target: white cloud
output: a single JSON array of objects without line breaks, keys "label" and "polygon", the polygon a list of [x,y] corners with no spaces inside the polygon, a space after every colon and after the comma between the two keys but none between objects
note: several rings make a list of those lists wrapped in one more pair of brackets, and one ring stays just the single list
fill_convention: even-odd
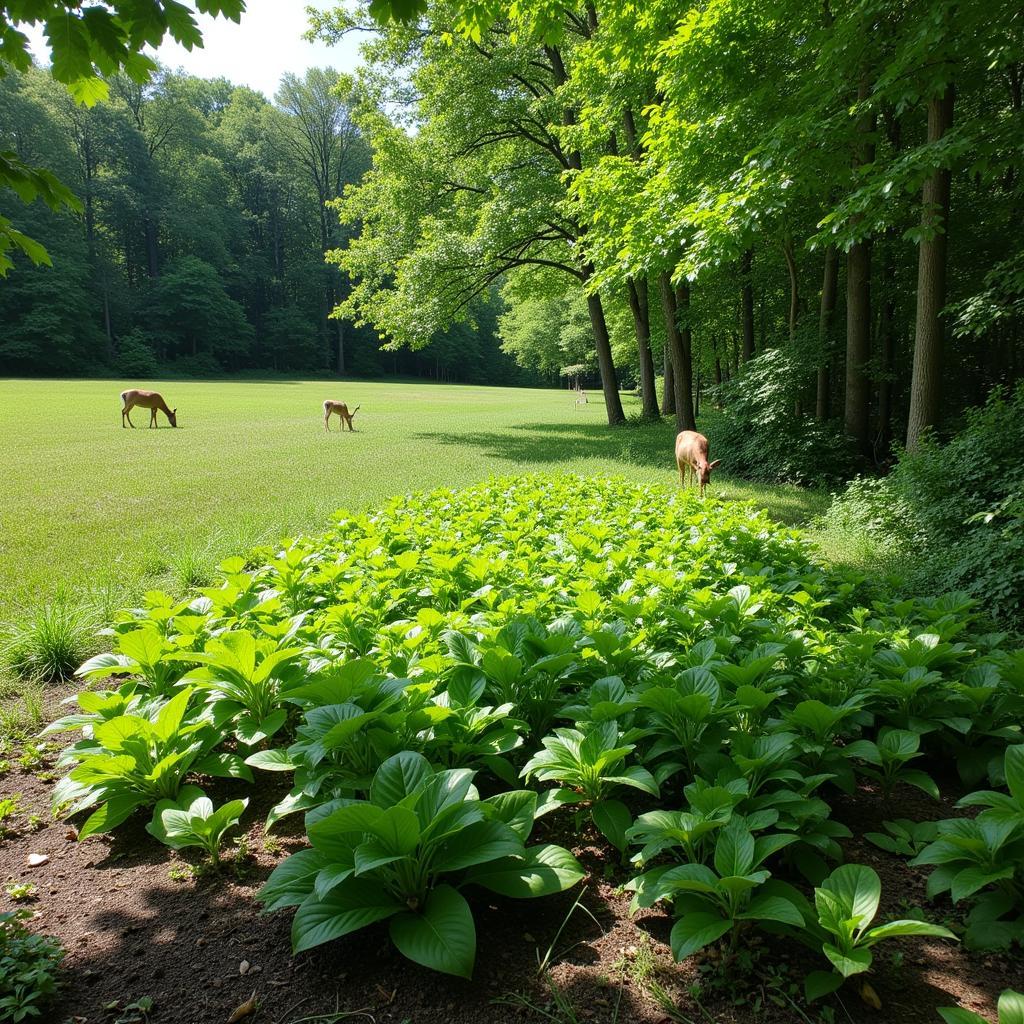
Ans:
[{"label": "white cloud", "polygon": [[[357,34],[350,35],[334,46],[308,42],[301,37],[308,27],[305,9],[308,0],[248,0],[239,25],[226,19],[197,14],[196,18],[204,38],[204,47],[188,51],[172,41],[165,42],[155,53],[163,65],[202,77],[224,77],[236,84],[247,85],[272,98],[282,75],[287,72],[301,74],[311,66],[332,67],[343,72],[352,72],[359,63]],[[49,56],[41,30],[26,26],[37,61],[48,64]]]}]

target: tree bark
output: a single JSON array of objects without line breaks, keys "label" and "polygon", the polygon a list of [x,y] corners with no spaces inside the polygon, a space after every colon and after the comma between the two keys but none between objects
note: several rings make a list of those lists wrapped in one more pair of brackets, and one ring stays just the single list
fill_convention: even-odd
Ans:
[{"label": "tree bark", "polygon": [[650,344],[650,325],[648,284],[646,278],[627,280],[627,291],[630,308],[633,316],[638,355],[642,404],[642,418],[646,420],[657,420],[660,415],[657,398],[653,360]]},{"label": "tree bark", "polygon": [[663,356],[664,369],[663,392],[661,407],[663,415],[675,415],[676,406],[675,402],[674,375],[669,342],[666,335]]},{"label": "tree bark", "polygon": [[677,299],[669,275],[666,271],[659,276],[659,287],[666,326],[666,345],[669,351],[672,363],[676,426],[677,430],[696,429],[692,392],[692,370],[688,351],[684,351],[684,344],[678,321]]},{"label": "tree bark", "polygon": [[[587,302],[593,333],[608,421],[611,426],[622,424],[626,420],[620,398],[608,330],[601,298],[599,293],[587,294]],[[593,273],[593,268],[587,265],[584,269],[585,280],[589,278]]]},{"label": "tree bark", "polygon": [[[916,326],[906,446],[911,453],[916,450],[925,431],[937,423],[941,396],[941,363],[944,329],[940,314],[945,304],[948,239],[947,231],[950,207],[951,173],[948,168],[937,168],[924,184],[922,198],[922,222],[923,236],[919,249]],[[939,142],[953,125],[954,88],[951,82],[943,94],[930,100],[928,111],[928,142]]]},{"label": "tree bark", "polygon": [[744,363],[752,359],[755,353],[754,338],[754,310],[751,274],[753,253],[752,249],[746,249],[743,254],[741,262],[742,294],[742,359]]},{"label": "tree bark", "polygon": [[816,396],[816,420],[825,421],[830,417],[831,391],[830,373],[832,354],[832,333],[837,294],[839,261],[835,247],[829,246],[825,248],[823,279],[820,305],[818,338],[821,358],[817,373]]},{"label": "tree bark", "polygon": [[797,323],[800,303],[798,275],[795,254],[793,248],[792,238],[787,235],[783,243],[783,251],[790,283],[790,301],[788,321],[789,341],[791,345],[795,342]]}]

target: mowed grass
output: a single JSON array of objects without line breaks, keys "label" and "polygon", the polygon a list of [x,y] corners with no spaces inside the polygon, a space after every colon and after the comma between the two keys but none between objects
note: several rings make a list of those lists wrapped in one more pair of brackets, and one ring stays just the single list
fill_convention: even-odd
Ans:
[{"label": "mowed grass", "polygon": [[[634,480],[674,487],[673,423],[608,429],[600,396],[577,408],[570,392],[401,383],[277,381],[168,382],[73,380],[0,380],[0,621],[22,621],[58,595],[73,602],[93,602],[103,612],[156,586],[179,593],[204,583],[220,558],[258,544],[324,528],[335,509],[364,509],[402,492],[465,484],[495,474],[535,471],[622,474]],[[754,499],[782,521],[801,523],[824,506],[825,495],[796,488],[751,486],[716,473],[713,494]],[[133,411],[134,430],[122,429],[119,393],[128,386],[157,389],[178,412],[179,429],[171,429],[161,413],[157,430],[148,429],[148,410]],[[321,406],[326,397],[361,406],[354,433],[339,434],[337,416],[325,434]],[[627,414],[637,415],[639,404],[626,395]]]}]

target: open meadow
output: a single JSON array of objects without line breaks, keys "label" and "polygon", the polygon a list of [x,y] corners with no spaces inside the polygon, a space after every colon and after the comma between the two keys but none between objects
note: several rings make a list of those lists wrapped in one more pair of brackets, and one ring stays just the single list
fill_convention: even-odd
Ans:
[{"label": "open meadow", "polygon": [[[297,533],[323,531],[337,508],[360,510],[405,492],[464,484],[494,475],[537,470],[621,474],[638,481],[675,486],[671,422],[608,431],[599,394],[579,408],[568,391],[392,383],[301,381],[235,381],[1,380],[0,385],[0,566],[0,621],[20,618],[58,593],[111,608],[155,585],[179,592],[204,581],[223,556]],[[722,475],[715,477],[715,494],[756,500],[778,519],[798,523],[823,506],[825,496],[793,487],[757,487]],[[120,428],[120,391],[137,386],[159,390],[178,412],[179,428],[173,431],[160,413],[158,430],[148,430],[148,410],[133,411],[134,430]],[[325,433],[321,405],[328,396],[361,408],[355,419],[356,433],[340,435],[337,416]],[[639,414],[637,399],[623,395],[628,414]]]}]

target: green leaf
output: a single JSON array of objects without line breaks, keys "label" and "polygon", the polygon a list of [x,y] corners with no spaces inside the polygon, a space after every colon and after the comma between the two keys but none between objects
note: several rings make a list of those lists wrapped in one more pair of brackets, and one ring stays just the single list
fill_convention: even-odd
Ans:
[{"label": "green leaf", "polygon": [[139,794],[125,794],[112,797],[99,807],[83,824],[78,833],[79,842],[92,835],[108,831],[125,821],[135,809],[146,804],[146,798]]},{"label": "green leaf", "polygon": [[605,799],[594,804],[591,811],[594,823],[601,832],[615,848],[621,851],[625,849],[627,845],[626,833],[632,824],[632,817],[627,807],[619,801]]},{"label": "green leaf", "polygon": [[783,897],[766,895],[761,895],[753,898],[745,911],[735,915],[737,919],[762,920],[771,920],[799,927],[803,926],[804,920],[802,913],[793,903]]},{"label": "green leaf", "polygon": [[475,821],[445,839],[432,851],[431,867],[434,872],[450,872],[497,860],[507,856],[523,855],[523,840],[514,830],[500,821]]},{"label": "green leaf", "polygon": [[804,982],[804,990],[806,1001],[811,1002],[830,994],[838,989],[844,980],[843,976],[834,972],[814,971],[807,975]]},{"label": "green leaf", "polygon": [[264,903],[264,912],[270,912],[283,907],[301,904],[314,890],[314,885],[321,870],[328,868],[330,862],[325,855],[314,849],[304,849],[295,853],[276,867],[257,894],[257,899]]},{"label": "green leaf", "polygon": [[464,884],[476,884],[505,896],[516,898],[530,898],[553,894],[570,888],[584,877],[585,871],[573,855],[563,848],[555,845],[540,845],[527,848],[523,857],[507,857],[470,869],[464,877]]},{"label": "green leaf", "polygon": [[[960,1008],[938,1008],[937,1012],[947,1024],[988,1024],[987,1019],[971,1011]],[[1000,1016],[1000,1024],[1002,1024],[1002,1019]]]},{"label": "green leaf", "polygon": [[476,941],[475,927],[471,911],[464,897],[449,885],[440,885],[428,894],[423,907],[416,912],[404,912],[392,919],[390,926],[390,936],[395,945],[408,959],[434,970],[471,979],[475,959]]},{"label": "green leaf", "polygon": [[859,919],[859,927],[863,928],[870,924],[877,912],[881,896],[881,884],[877,873],[866,865],[848,864],[836,868],[820,887],[834,894],[848,911],[845,916]]},{"label": "green leaf", "polygon": [[869,948],[855,948],[844,952],[830,943],[824,943],[822,948],[824,953],[844,978],[868,970],[873,960],[873,956]]},{"label": "green leaf", "polygon": [[871,929],[865,933],[861,940],[869,945],[873,945],[879,941],[896,936],[920,935],[942,937],[957,940],[957,936],[952,932],[944,927],[926,922],[907,919],[902,919],[889,922]]},{"label": "green leaf", "polygon": [[263,751],[258,751],[245,759],[247,765],[267,771],[294,771],[297,765],[291,761],[286,749],[272,749]]},{"label": "green leaf", "polygon": [[708,945],[716,941],[732,929],[734,922],[712,913],[694,912],[685,914],[677,920],[671,931],[670,943],[675,960],[679,962]]},{"label": "green leaf", "polygon": [[370,801],[380,807],[388,807],[398,803],[405,797],[420,788],[434,772],[427,759],[420,754],[409,751],[403,751],[390,757],[381,764],[372,781],[370,792]]},{"label": "green leaf", "polygon": [[1000,996],[997,1007],[999,1024],[1024,1024],[1024,994],[1011,990],[1005,990]]},{"label": "green leaf", "polygon": [[350,877],[333,889],[323,900],[311,895],[301,904],[296,912],[292,929],[293,952],[298,953],[350,933],[374,922],[388,918],[403,910],[404,906],[392,896],[375,880]]}]

